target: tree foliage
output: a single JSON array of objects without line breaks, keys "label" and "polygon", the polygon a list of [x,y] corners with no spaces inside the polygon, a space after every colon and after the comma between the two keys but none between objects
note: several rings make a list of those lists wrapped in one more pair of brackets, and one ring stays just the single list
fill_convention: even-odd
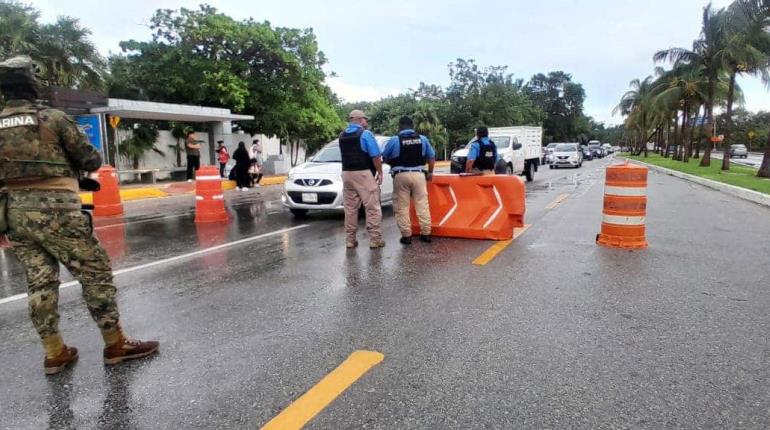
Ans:
[{"label": "tree foliage", "polygon": [[149,22],[154,37],[148,41],[132,40],[121,42],[123,54],[110,57],[111,78],[109,84],[110,95],[174,103],[220,106],[255,116],[255,120],[238,124],[242,129],[251,133],[258,132],[291,140],[301,139],[311,144],[326,141],[342,126],[333,106],[333,94],[325,83],[325,73],[322,68],[326,60],[311,29],[274,28],[269,22],[258,22],[252,19],[238,21],[207,5],[201,5],[198,9],[158,10]]},{"label": "tree foliage", "polygon": [[65,16],[59,17],[54,23],[44,24],[39,23],[40,12],[31,6],[12,0],[0,0],[0,58],[18,55],[30,55],[37,64],[40,70],[39,77],[44,85],[86,89],[102,89],[105,73],[106,61],[101,57],[90,38],[92,33],[80,24],[78,19]]},{"label": "tree foliage", "polygon": [[591,138],[600,130],[595,130],[593,121],[583,113],[584,91],[581,85],[573,82],[570,75],[563,72],[553,72],[548,75],[537,75],[526,85],[522,79],[515,79],[504,66],[479,67],[473,59],[458,59],[449,65],[450,84],[445,88],[438,85],[421,82],[417,88],[396,96],[390,96],[375,102],[365,102],[338,104],[337,111],[343,120],[351,109],[363,109],[370,117],[369,125],[376,134],[392,134],[396,132],[398,120],[401,116],[408,115],[413,117],[417,131],[430,137],[440,155],[466,144],[473,135],[475,127],[482,125],[493,127],[523,125],[544,126],[548,141],[558,138],[568,142]]}]

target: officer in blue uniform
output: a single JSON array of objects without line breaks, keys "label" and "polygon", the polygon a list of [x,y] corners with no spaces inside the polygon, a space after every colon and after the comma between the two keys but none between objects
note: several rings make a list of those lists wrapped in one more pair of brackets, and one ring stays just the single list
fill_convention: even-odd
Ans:
[{"label": "officer in blue uniform", "polygon": [[420,239],[424,242],[431,242],[431,221],[427,189],[427,181],[431,179],[435,165],[435,152],[427,137],[420,135],[414,131],[413,121],[409,116],[403,116],[399,122],[399,132],[388,141],[383,153],[383,158],[392,166],[391,173],[394,178],[393,203],[397,224],[402,235],[400,242],[405,245],[412,244],[412,232],[410,216],[410,201],[414,201],[416,211],[420,226]]},{"label": "officer in blue uniform", "polygon": [[466,173],[479,172],[485,175],[494,175],[496,164],[499,159],[499,157],[495,143],[489,139],[488,127],[482,126],[476,129],[476,141],[472,142],[468,153],[465,170]]}]

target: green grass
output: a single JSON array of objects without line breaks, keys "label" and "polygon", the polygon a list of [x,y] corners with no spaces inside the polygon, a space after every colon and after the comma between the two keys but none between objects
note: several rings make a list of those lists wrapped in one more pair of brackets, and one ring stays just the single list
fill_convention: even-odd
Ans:
[{"label": "green grass", "polygon": [[770,195],[770,179],[756,177],[757,169],[732,164],[729,171],[721,171],[722,160],[712,159],[711,166],[707,167],[699,167],[700,159],[693,159],[686,163],[675,161],[670,158],[664,158],[657,154],[650,153],[649,157],[624,155],[629,159],[642,161],[647,163],[716,181],[740,187],[756,191]]}]

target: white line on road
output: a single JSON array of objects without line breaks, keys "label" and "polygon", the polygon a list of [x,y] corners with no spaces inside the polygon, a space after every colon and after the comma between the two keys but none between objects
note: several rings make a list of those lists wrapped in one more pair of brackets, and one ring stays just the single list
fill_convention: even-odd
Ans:
[{"label": "white line on road", "polygon": [[[113,276],[115,276],[146,269],[175,262],[181,260],[194,257],[250,242],[282,234],[309,227],[308,223],[301,225],[276,231],[242,239],[235,241],[203,249],[193,252],[140,265],[113,271]],[[20,300],[26,298],[28,294],[24,293],[0,299],[0,305]],[[60,290],[66,288],[79,285],[78,281],[72,281],[60,284]]]}]

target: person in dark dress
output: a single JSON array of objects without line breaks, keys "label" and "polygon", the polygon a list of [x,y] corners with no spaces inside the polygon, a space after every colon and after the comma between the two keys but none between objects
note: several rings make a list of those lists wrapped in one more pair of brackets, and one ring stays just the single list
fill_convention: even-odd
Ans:
[{"label": "person in dark dress", "polygon": [[251,163],[251,158],[244,142],[239,142],[238,147],[233,154],[233,158],[236,162],[235,166],[236,174],[236,186],[238,190],[245,190],[249,188],[251,180],[250,181],[249,170]]}]

